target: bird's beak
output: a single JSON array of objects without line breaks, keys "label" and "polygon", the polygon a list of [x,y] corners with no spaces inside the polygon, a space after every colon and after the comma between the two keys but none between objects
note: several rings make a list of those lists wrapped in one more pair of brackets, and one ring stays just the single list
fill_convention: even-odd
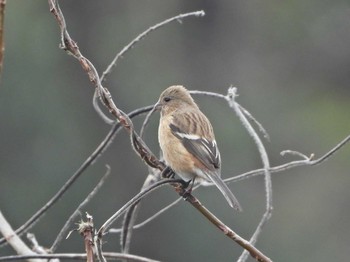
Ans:
[{"label": "bird's beak", "polygon": [[162,106],[161,102],[159,100],[154,106],[152,111],[157,111],[161,110]]}]

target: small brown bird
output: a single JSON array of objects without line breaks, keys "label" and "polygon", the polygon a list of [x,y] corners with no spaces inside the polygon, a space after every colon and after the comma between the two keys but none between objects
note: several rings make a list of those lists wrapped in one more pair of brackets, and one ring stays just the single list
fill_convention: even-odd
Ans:
[{"label": "small brown bird", "polygon": [[241,211],[241,206],[233,194],[221,178],[220,165],[221,167],[221,160],[211,123],[207,118],[200,110],[188,91],[182,86],[172,86],[163,91],[154,109],[161,109],[161,115],[158,134],[159,143],[163,153],[164,158],[166,162],[176,174],[186,181],[195,181],[204,184],[208,182],[214,183],[225,197],[230,206],[237,210]]}]

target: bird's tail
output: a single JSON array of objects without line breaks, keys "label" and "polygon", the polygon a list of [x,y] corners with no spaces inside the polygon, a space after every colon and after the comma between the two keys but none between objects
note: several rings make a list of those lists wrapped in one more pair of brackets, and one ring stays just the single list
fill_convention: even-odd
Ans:
[{"label": "bird's tail", "polygon": [[236,198],[228,187],[222,179],[215,173],[211,173],[206,176],[214,183],[224,196],[226,200],[232,208],[236,209],[234,210],[242,211],[242,210],[241,206]]}]

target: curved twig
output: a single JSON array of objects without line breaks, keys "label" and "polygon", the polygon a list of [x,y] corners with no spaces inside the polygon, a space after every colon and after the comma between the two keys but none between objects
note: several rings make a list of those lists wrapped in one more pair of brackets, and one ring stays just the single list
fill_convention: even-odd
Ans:
[{"label": "curved twig", "polygon": [[90,201],[96,194],[102,186],[109,175],[110,173],[110,168],[107,164],[107,171],[100,180],[99,182],[84,200],[82,203],[80,203],[76,210],[73,213],[68,219],[60,231],[52,245],[49,250],[53,253],[55,252],[59,244],[66,235],[70,225],[72,224],[75,218],[79,215],[81,211]]},{"label": "curved twig", "polygon": [[[350,135],[345,138],[329,151],[325,153],[325,154],[318,158],[313,160],[309,159],[303,160],[298,160],[283,164],[278,166],[272,167],[268,170],[272,173],[276,173],[288,170],[292,168],[306,166],[310,166],[317,165],[327,160],[334,155],[334,154],[348,143],[350,142]],[[264,174],[264,169],[257,169],[242,174],[237,176],[236,176],[223,180],[228,183],[240,181],[243,180],[248,179],[255,176]]]},{"label": "curved twig", "polygon": [[[78,169],[66,182],[56,194],[41,208],[29,219],[21,226],[16,230],[16,234],[21,235],[33,226],[46,212],[50,208],[60,199],[75,182],[87,169],[102,153],[110,144],[110,143],[118,132],[121,130],[121,123],[114,123],[116,124],[112,127],[107,135],[94,151],[82,164]],[[147,106],[142,108],[135,110],[129,113],[129,117],[132,118],[139,115],[146,113],[154,107],[152,106]],[[0,238],[0,245],[4,244],[7,240],[4,238]]]},{"label": "curved twig", "polygon": [[[97,73],[95,68],[90,61],[81,54],[77,45],[76,42],[71,39],[67,31],[63,15],[56,1],[52,0],[49,0],[50,10],[56,18],[61,29],[61,44],[62,48],[75,57],[80,63],[82,67],[87,73],[90,80],[98,91],[102,102],[108,109],[111,114],[114,115],[131,137],[132,144],[134,149],[137,153],[149,166],[163,170],[165,166],[149,149],[144,142],[134,130],[132,122],[128,116],[118,108],[116,106],[108,90],[101,85],[101,81]],[[182,197],[186,195],[188,200],[191,199],[190,203],[199,211],[203,213],[202,205],[196,205],[200,202],[187,192],[179,189],[178,192]],[[265,260],[266,256],[262,256],[261,252],[251,245],[249,249],[252,256],[261,261],[270,261],[269,259]],[[227,231],[227,226],[221,224],[219,228],[226,228],[223,232]],[[240,241],[235,241],[245,248],[248,246],[242,244]],[[102,243],[101,239],[102,235],[99,233],[99,244]],[[204,214],[209,220],[208,216],[210,217],[208,212]],[[101,252],[100,245],[96,248]],[[102,226],[101,231],[104,230]]]},{"label": "curved twig", "polygon": [[[33,259],[38,259],[38,261],[42,261],[42,259],[60,259],[81,260],[86,260],[87,256],[86,254],[68,254],[64,253],[60,254],[58,253],[56,254],[46,254],[24,255],[20,255],[8,256],[0,257],[0,261],[15,261]],[[106,252],[102,254],[107,258],[116,259],[124,259],[128,261],[147,262],[159,262],[161,261],[146,258],[144,257],[128,254],[116,253],[110,252]]]},{"label": "curved twig", "polygon": [[108,66],[101,76],[101,81],[103,82],[108,74],[111,72],[113,67],[116,66],[118,59],[120,58],[129,50],[134,46],[147,35],[151,32],[154,31],[159,28],[174,21],[178,21],[179,22],[184,18],[192,16],[199,17],[205,16],[205,12],[202,10],[199,11],[197,11],[178,15],[171,18],[165,20],[155,25],[150,27],[146,30],[140,34],[127,45],[119,52]]},{"label": "curved twig", "polygon": [[115,221],[117,219],[123,214],[132,206],[136,204],[143,198],[161,186],[172,183],[177,184],[182,184],[183,181],[178,179],[165,179],[158,181],[155,183],[144,189],[136,195],[123,206],[108,219],[105,222],[99,229],[96,234],[94,242],[96,247],[97,253],[98,258],[102,261],[106,261],[101,251],[102,251],[102,245],[103,243],[102,238],[108,229]]},{"label": "curved twig", "polygon": [[[263,226],[264,226],[271,216],[273,207],[272,206],[272,185],[271,174],[269,170],[270,166],[268,155],[264,146],[261,140],[245,116],[242,112],[241,109],[235,99],[237,96],[237,89],[233,87],[230,87],[226,98],[229,105],[234,111],[242,124],[246,129],[248,133],[253,139],[258,149],[264,168],[263,167],[264,173],[265,182],[266,204],[266,208],[264,213],[250,240],[251,245],[255,245],[257,239],[261,232]],[[249,250],[245,249],[238,260],[240,262],[246,261],[248,254]]]}]

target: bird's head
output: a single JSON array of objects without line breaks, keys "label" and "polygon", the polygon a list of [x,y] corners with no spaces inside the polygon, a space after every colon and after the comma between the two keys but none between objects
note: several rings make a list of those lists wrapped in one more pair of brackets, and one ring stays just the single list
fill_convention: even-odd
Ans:
[{"label": "bird's head", "polygon": [[164,90],[161,94],[158,101],[155,106],[155,110],[161,110],[162,115],[165,115],[173,112],[178,109],[181,109],[188,106],[193,107],[198,107],[191,96],[187,89],[185,87],[178,85],[174,85],[176,86],[171,86]]}]

